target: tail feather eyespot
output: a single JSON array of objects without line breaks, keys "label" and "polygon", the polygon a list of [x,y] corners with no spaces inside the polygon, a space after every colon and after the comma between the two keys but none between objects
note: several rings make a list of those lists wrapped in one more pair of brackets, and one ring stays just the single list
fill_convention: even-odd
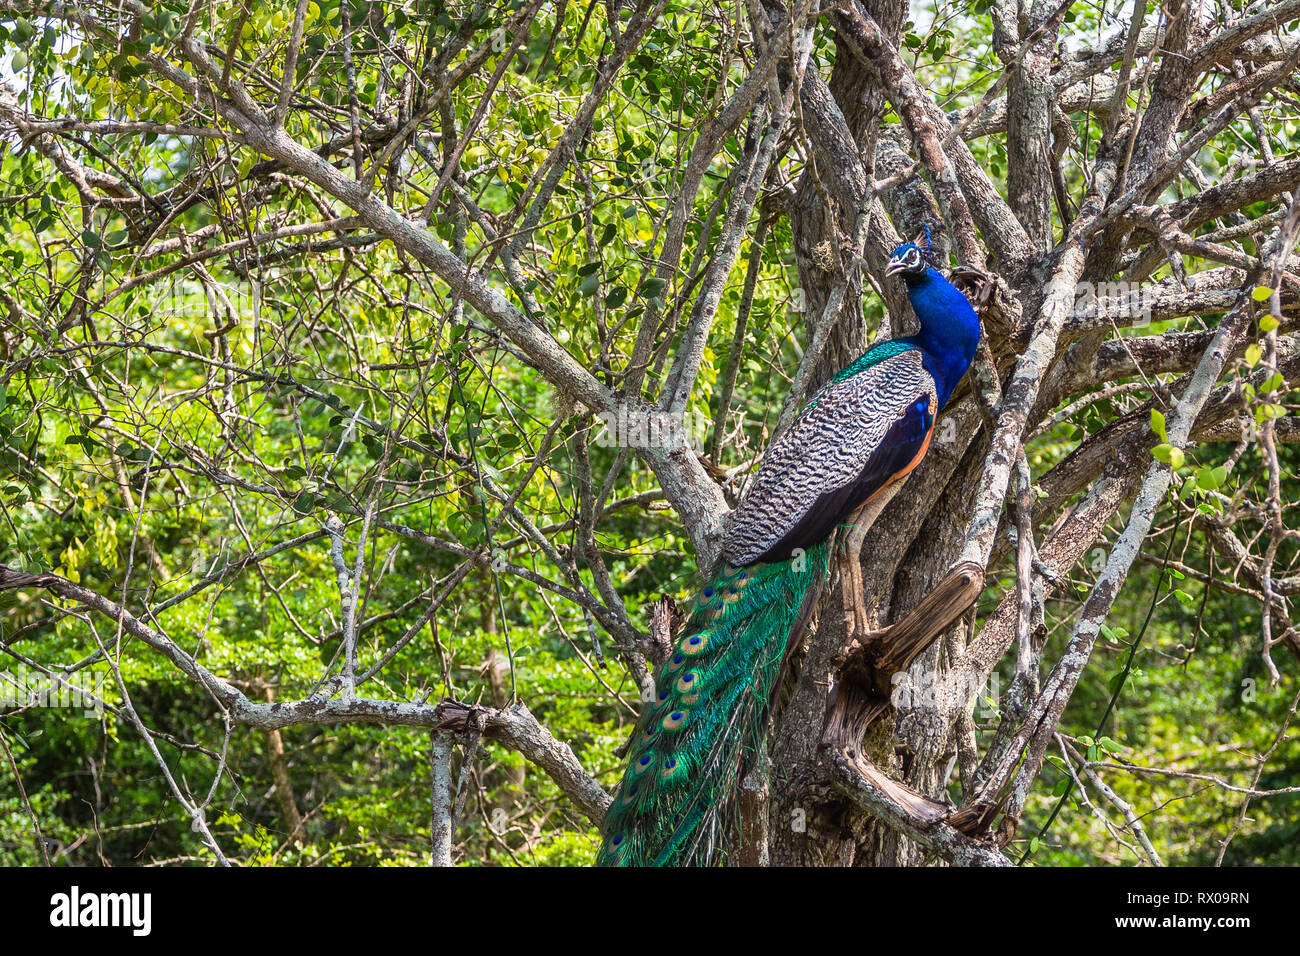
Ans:
[{"label": "tail feather eyespot", "polygon": [[620,832],[603,841],[601,848],[601,857],[597,861],[606,866],[622,866],[633,856],[633,841],[631,835]]},{"label": "tail feather eyespot", "polygon": [[602,847],[602,851],[608,863],[619,864],[626,859],[631,843],[626,833],[620,832],[607,839]]},{"label": "tail feather eyespot", "polygon": [[659,777],[661,784],[679,782],[687,778],[688,764],[683,760],[675,756],[671,756],[662,761]]},{"label": "tail feather eyespot", "polygon": [[661,727],[667,731],[675,731],[681,728],[689,715],[687,711],[679,709],[671,711],[661,722]]},{"label": "tail feather eyespot", "polygon": [[703,653],[707,649],[709,641],[707,634],[698,634],[690,636],[684,640],[680,648],[680,652],[688,657],[693,657]]}]

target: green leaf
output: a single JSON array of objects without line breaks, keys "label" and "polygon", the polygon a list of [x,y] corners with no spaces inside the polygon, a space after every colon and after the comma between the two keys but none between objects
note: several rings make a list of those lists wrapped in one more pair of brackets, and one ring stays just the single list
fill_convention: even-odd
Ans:
[{"label": "green leaf", "polygon": [[1258,325],[1261,333],[1266,334],[1278,328],[1280,323],[1277,317],[1271,314],[1268,314],[1260,318]]},{"label": "green leaf", "polygon": [[1150,425],[1153,432],[1161,438],[1162,442],[1167,442],[1167,438],[1166,421],[1164,416],[1159,410],[1152,408],[1150,415]]},{"label": "green leaf", "polygon": [[1268,300],[1271,296],[1273,291],[1269,286],[1261,285],[1255,288],[1252,292],[1252,298],[1257,302],[1263,302]]},{"label": "green leaf", "polygon": [[16,73],[20,72],[25,69],[28,63],[28,55],[26,51],[20,49],[14,53],[11,59],[11,68]]},{"label": "green leaf", "polygon": [[666,280],[658,277],[651,277],[644,282],[641,288],[641,295],[645,298],[653,298],[659,295],[666,285]]},{"label": "green leaf", "polygon": [[1155,459],[1170,464],[1173,470],[1177,470],[1182,467],[1185,461],[1185,455],[1182,450],[1167,443],[1163,443],[1153,448],[1152,454]]},{"label": "green leaf", "polygon": [[1117,754],[1123,750],[1122,745],[1109,736],[1103,736],[1098,740],[1098,744],[1108,753]]},{"label": "green leaf", "polygon": [[1217,490],[1222,483],[1222,476],[1218,473],[1220,469],[1204,466],[1197,470],[1196,480],[1197,486],[1205,490]]},{"label": "green leaf", "polygon": [[1258,364],[1262,356],[1262,348],[1258,343],[1253,343],[1246,349],[1244,358],[1247,364],[1252,367]]},{"label": "green leaf", "polygon": [[1270,420],[1285,417],[1286,411],[1284,406],[1272,403],[1266,403],[1259,406],[1256,410],[1255,416],[1257,423],[1261,425]]}]

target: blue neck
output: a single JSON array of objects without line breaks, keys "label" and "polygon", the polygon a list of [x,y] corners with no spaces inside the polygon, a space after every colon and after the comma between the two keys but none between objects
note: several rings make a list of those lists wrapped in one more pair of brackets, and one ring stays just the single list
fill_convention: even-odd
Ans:
[{"label": "blue neck", "polygon": [[980,326],[978,317],[965,296],[933,268],[927,268],[923,274],[904,274],[908,289],[908,296],[921,325],[920,333],[903,339],[918,346],[925,354],[925,364],[937,384],[939,409],[943,407],[972,362],[980,340]]}]

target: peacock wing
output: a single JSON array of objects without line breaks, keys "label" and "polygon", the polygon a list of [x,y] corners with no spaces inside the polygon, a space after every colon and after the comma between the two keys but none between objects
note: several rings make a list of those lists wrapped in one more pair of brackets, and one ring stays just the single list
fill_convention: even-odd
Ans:
[{"label": "peacock wing", "polygon": [[796,548],[806,549],[823,540],[858,507],[892,479],[911,469],[923,453],[934,421],[937,399],[934,380],[923,364],[924,353],[914,347],[899,350],[845,378],[828,383],[812,399],[791,426],[768,451],[748,493],[734,514],[724,542],[724,553],[734,566],[788,559]]}]

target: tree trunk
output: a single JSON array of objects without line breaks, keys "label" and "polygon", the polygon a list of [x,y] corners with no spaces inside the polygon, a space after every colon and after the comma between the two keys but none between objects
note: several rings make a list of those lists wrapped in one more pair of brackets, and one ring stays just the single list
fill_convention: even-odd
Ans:
[{"label": "tree trunk", "polygon": [[[826,591],[814,634],[807,640],[790,701],[777,715],[771,746],[773,764],[769,822],[770,860],[775,865],[909,865],[920,859],[916,844],[828,790],[820,757],[820,745],[833,671],[832,658],[847,641],[841,590],[836,579]],[[878,518],[880,546],[868,548],[870,560],[864,563],[864,592],[878,625],[889,624],[915,605],[942,577],[959,551],[965,524],[959,508],[946,508],[927,522],[926,535],[916,535],[964,449],[957,443],[945,451],[940,441],[909,481],[909,495],[900,495]],[[954,757],[957,716],[925,703],[892,711],[872,724],[863,751],[882,769],[928,796],[940,795]],[[833,276],[826,268],[830,244],[851,235],[855,212],[834,200],[850,188],[834,189],[825,180],[842,172],[818,168],[803,175],[790,213],[798,268],[806,299],[809,327],[820,317]],[[870,74],[837,37],[836,60],[828,86],[866,169],[867,181],[896,174],[912,162],[898,142],[878,137],[885,99]],[[888,209],[876,204],[870,230],[874,239],[897,224],[904,239],[929,224],[937,259],[946,267],[949,248],[936,202],[922,177],[915,175],[887,194]],[[862,282],[852,283],[811,383],[816,388],[871,344],[862,309]],[[917,324],[899,282],[880,284],[888,312],[880,331],[889,338],[914,331]],[[959,627],[915,661],[908,677],[922,687],[930,686],[953,642],[964,642],[964,627]],[[865,6],[894,42],[900,40],[908,6],[889,0],[874,0]],[[887,251],[879,241],[867,241],[866,269],[881,276]],[[973,434],[975,422],[960,424],[956,434]],[[829,194],[835,215],[826,216],[825,199]],[[976,468],[985,446],[977,448]]]}]

